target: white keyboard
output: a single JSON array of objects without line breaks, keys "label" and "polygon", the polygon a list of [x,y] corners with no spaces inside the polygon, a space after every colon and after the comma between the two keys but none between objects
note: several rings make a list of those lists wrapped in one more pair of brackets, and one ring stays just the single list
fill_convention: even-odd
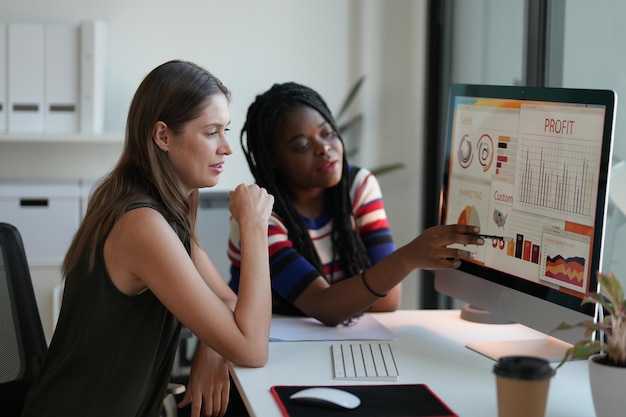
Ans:
[{"label": "white keyboard", "polygon": [[332,358],[334,369],[334,379],[345,380],[398,381],[398,372],[391,348],[391,344],[383,342],[352,342],[350,343],[344,343],[332,344],[331,349]]}]

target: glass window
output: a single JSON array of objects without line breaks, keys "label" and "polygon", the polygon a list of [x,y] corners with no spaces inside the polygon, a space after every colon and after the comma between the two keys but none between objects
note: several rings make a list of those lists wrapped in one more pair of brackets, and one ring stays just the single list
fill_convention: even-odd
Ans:
[{"label": "glass window", "polygon": [[[532,2],[535,7],[548,7],[548,28],[546,49],[549,56],[545,61],[549,72],[543,75],[548,86],[559,87],[609,89],[616,90],[618,97],[614,144],[614,162],[610,188],[603,268],[604,272],[613,271],[626,283],[626,259],[618,257],[616,248],[626,246],[626,188],[623,184],[626,178],[626,56],[621,45],[626,37],[626,27],[623,23],[623,18],[626,14],[626,3],[622,0],[605,0],[601,2],[572,1],[568,2],[544,3],[540,1]],[[469,83],[515,85],[524,83],[526,19],[526,9],[532,1],[504,0],[450,0],[450,81],[454,83]]]},{"label": "glass window", "polygon": [[523,75],[524,39],[524,2],[513,0],[459,0],[453,2],[452,12],[451,77],[453,83],[463,83],[517,85],[521,84]]},{"label": "glass window", "polygon": [[611,89],[616,91],[618,96],[614,143],[614,161],[612,177],[609,192],[610,200],[607,220],[604,272],[613,271],[622,281],[626,283],[626,261],[623,256],[619,257],[617,248],[626,246],[626,187],[622,181],[626,181],[626,91],[626,54],[623,49],[623,44],[626,37],[626,27],[623,23],[626,12],[626,3],[622,0],[605,0],[601,2],[566,2],[565,7],[562,81],[564,87]]}]

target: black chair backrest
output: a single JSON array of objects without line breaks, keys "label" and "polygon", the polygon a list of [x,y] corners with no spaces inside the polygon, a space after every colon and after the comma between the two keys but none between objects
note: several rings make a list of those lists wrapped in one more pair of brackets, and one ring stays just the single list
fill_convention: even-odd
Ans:
[{"label": "black chair backrest", "polygon": [[39,371],[44,358],[47,346],[38,310],[22,239],[16,227],[7,223],[0,223],[0,388],[0,412],[3,416],[19,415],[25,395],[32,381]]}]

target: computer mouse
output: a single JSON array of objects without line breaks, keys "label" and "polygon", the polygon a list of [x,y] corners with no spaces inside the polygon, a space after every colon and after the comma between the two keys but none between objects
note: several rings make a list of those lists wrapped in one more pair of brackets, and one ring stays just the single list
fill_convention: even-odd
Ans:
[{"label": "computer mouse", "polygon": [[360,405],[361,401],[357,396],[347,391],[338,388],[322,387],[312,387],[303,389],[291,395],[290,399],[297,402],[334,408],[354,409]]}]

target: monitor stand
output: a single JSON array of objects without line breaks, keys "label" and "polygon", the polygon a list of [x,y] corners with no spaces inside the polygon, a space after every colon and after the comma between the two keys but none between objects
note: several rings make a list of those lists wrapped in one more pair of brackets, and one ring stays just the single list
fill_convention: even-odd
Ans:
[{"label": "monitor stand", "polygon": [[[523,339],[499,341],[473,342],[467,344],[466,347],[474,351],[495,361],[504,356],[527,356],[540,357],[552,362],[559,362],[563,359],[566,352],[573,345],[548,335],[543,336],[535,339]],[[513,322],[500,316],[493,314],[486,310],[467,304],[461,310],[461,318],[470,321],[487,324],[512,324]]]},{"label": "monitor stand", "polygon": [[510,324],[514,323],[514,322],[504,317],[494,314],[487,310],[474,306],[470,304],[465,304],[461,309],[461,318],[468,321],[487,324]]}]

